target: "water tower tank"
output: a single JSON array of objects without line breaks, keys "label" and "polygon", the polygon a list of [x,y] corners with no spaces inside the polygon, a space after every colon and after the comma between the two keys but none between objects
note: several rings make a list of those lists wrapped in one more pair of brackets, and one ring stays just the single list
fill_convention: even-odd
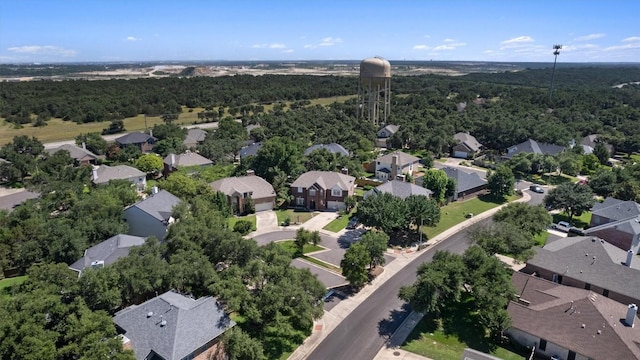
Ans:
[{"label": "water tower tank", "polygon": [[362,60],[360,66],[360,78],[363,83],[367,83],[372,82],[372,85],[376,85],[383,82],[391,77],[391,67],[389,62],[385,59],[379,57],[375,57]]}]

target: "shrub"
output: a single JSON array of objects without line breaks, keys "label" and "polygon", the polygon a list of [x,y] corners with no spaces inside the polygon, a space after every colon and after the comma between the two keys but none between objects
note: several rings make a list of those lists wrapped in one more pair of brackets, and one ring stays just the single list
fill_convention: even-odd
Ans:
[{"label": "shrub", "polygon": [[245,220],[239,220],[239,221],[235,223],[233,230],[235,232],[237,232],[241,234],[241,235],[245,235],[252,231],[253,227],[253,225],[251,221]]}]

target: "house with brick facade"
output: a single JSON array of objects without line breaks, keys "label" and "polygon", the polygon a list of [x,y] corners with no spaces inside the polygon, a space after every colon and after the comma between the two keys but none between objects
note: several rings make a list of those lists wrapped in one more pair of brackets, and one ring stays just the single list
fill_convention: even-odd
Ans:
[{"label": "house with brick facade", "polygon": [[532,259],[528,260],[526,266],[521,271],[530,274],[564,285],[585,289],[601,296],[610,298],[624,304],[631,303],[640,304],[640,260],[630,251],[624,251],[602,239],[592,236],[578,236],[565,238],[549,243],[542,248],[536,249],[536,254]]},{"label": "house with brick facade", "polygon": [[592,208],[592,216],[589,228],[585,230],[584,234],[599,237],[607,241],[607,242],[624,250],[631,250],[636,254],[640,253],[640,204],[633,201],[625,201],[612,198],[607,198],[604,202],[595,204]]},{"label": "house with brick facade", "polygon": [[138,305],[133,305],[116,313],[113,320],[122,339],[124,348],[133,350],[137,360],[159,359],[168,360],[181,360],[185,359],[198,360],[221,360],[226,358],[220,343],[223,334],[235,324],[224,311],[215,299],[209,296],[195,299],[179,294],[173,291],[169,291]]},{"label": "house with brick facade", "polygon": [[476,138],[468,133],[460,132],[454,135],[454,139],[456,142],[456,144],[452,146],[451,152],[453,157],[461,158],[466,159],[472,158],[483,148],[482,144],[478,142]]},{"label": "house with brick facade", "polygon": [[294,206],[311,210],[330,210],[335,211],[347,208],[344,201],[347,196],[353,196],[355,188],[355,177],[336,172],[324,171],[309,171],[299,176],[290,186],[291,195],[295,198]]},{"label": "house with brick facade", "polygon": [[504,332],[515,342],[535,350],[536,358],[547,359],[551,358],[572,360],[603,359],[640,359],[640,326],[635,326],[638,321],[636,304],[621,303],[598,294],[593,291],[565,286],[546,280],[517,272],[512,275],[512,283],[517,292],[515,301],[511,301],[507,309],[513,325]]},{"label": "house with brick facade", "polygon": [[273,186],[264,179],[258,176],[255,176],[252,170],[247,172],[247,176],[237,177],[231,177],[218,180],[209,184],[214,190],[219,191],[225,194],[232,208],[233,214],[245,214],[248,210],[246,207],[249,197],[253,202],[255,212],[271,210],[275,207],[276,194]]},{"label": "house with brick facade", "polygon": [[140,132],[132,132],[120,137],[115,139],[116,144],[121,148],[128,146],[134,146],[140,149],[141,153],[148,153],[152,151],[153,146],[158,139],[152,136],[152,134],[147,134]]}]

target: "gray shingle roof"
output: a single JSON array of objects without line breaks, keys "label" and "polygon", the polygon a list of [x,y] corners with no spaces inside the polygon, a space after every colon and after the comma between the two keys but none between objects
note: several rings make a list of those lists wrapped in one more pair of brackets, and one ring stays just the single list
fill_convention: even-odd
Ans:
[{"label": "gray shingle roof", "polygon": [[513,274],[512,281],[522,300],[526,300],[530,304],[523,304],[512,301],[507,308],[512,320],[512,327],[565,348],[592,359],[629,359],[640,358],[640,327],[628,327],[620,321],[627,315],[627,304],[622,304],[587,290],[560,285],[521,273],[517,272]]},{"label": "gray shingle roof", "polygon": [[310,155],[313,151],[320,149],[325,149],[334,154],[339,154],[345,156],[350,156],[349,151],[345,149],[342,145],[336,143],[333,143],[329,144],[317,144],[313,145],[305,150],[304,155],[306,156]]},{"label": "gray shingle roof", "polygon": [[291,187],[299,187],[308,188],[317,183],[322,189],[332,189],[337,185],[343,190],[347,190],[354,186],[355,177],[336,172],[324,171],[309,171],[299,176],[291,185]]},{"label": "gray shingle roof", "polygon": [[538,154],[557,155],[565,149],[563,146],[555,145],[556,144],[539,143],[529,138],[528,140],[515,146],[509,147],[507,153],[504,157],[510,158],[520,153],[533,153]]},{"label": "gray shingle roof", "polygon": [[251,175],[252,176],[234,177],[226,178],[210,183],[210,186],[215,190],[222,192],[226,195],[230,196],[237,192],[241,194],[246,193],[252,193],[251,197],[255,200],[258,199],[267,198],[276,196],[273,186],[259,176]]},{"label": "gray shingle roof", "polygon": [[640,216],[640,204],[633,201],[625,201],[607,197],[603,203],[596,203],[592,208],[592,214],[597,215],[610,220],[613,221],[623,220],[633,218]]},{"label": "gray shingle roof", "polygon": [[257,142],[259,143],[254,143],[241,148],[239,152],[240,159],[241,158],[243,158],[247,156],[256,156],[258,151],[259,151],[262,146],[262,142]]},{"label": "gray shingle roof", "polygon": [[583,231],[586,234],[593,234],[598,232],[604,229],[610,229],[612,228],[619,232],[635,235],[640,234],[640,216],[635,216],[637,217],[615,221],[592,227]]},{"label": "gray shingle roof", "polygon": [[175,154],[171,153],[164,158],[164,163],[171,166],[173,160],[174,162],[173,167],[176,168],[180,167],[199,166],[204,166],[213,164],[212,161],[196,153],[192,152],[188,152],[181,154]]},{"label": "gray shingle roof", "polygon": [[454,135],[454,139],[463,144],[472,151],[478,151],[482,146],[483,145],[479,143],[475,137],[467,133],[459,132]]},{"label": "gray shingle roof", "polygon": [[179,204],[181,200],[172,194],[165,190],[160,190],[158,193],[154,194],[139,202],[132,205],[124,210],[126,211],[130,208],[135,207],[148,214],[160,221],[167,221],[170,217],[175,206]]},{"label": "gray shingle roof", "polygon": [[455,179],[456,183],[456,192],[458,193],[462,192],[482,186],[487,184],[487,181],[481,178],[478,173],[472,172],[468,173],[460,169],[451,167],[445,167],[440,170],[445,172],[449,178]]},{"label": "gray shingle roof", "polygon": [[400,198],[404,199],[412,195],[423,195],[429,197],[434,193],[432,191],[425,188],[408,182],[397,180],[393,180],[380,185],[375,188],[368,191],[364,193],[363,198],[366,198],[372,195],[383,193],[389,193]]},{"label": "gray shingle roof", "polygon": [[189,129],[186,136],[184,141],[183,142],[184,145],[189,146],[194,146],[204,141],[207,134],[208,133],[204,130],[195,128],[197,129]]},{"label": "gray shingle roof", "polygon": [[179,360],[189,355],[210,341],[221,335],[236,324],[226,314],[214,298],[210,297],[205,297],[195,300],[171,291],[147,301],[139,305],[134,305],[120,311],[114,316],[113,320],[119,328],[125,331],[124,335],[130,340],[137,359],[144,360],[152,351],[165,360]]},{"label": "gray shingle roof", "polygon": [[118,144],[123,145],[137,144],[144,143],[149,141],[152,142],[158,139],[147,134],[140,132],[133,132],[125,135],[121,137],[114,139]]},{"label": "gray shingle roof", "polygon": [[400,127],[397,125],[389,124],[391,125],[387,125],[378,131],[378,134],[380,134],[383,130],[386,130],[387,133],[392,134],[396,133]]},{"label": "gray shingle roof", "polygon": [[398,165],[402,167],[408,166],[410,164],[419,162],[420,158],[414,156],[409,154],[407,154],[401,151],[396,151],[383,156],[376,159],[376,161],[382,164],[391,164],[393,156],[398,156]]},{"label": "gray shingle roof", "polygon": [[113,263],[119,258],[127,256],[131,247],[143,245],[145,241],[144,237],[135,236],[123,234],[118,234],[86,250],[83,257],[78,260],[71,265],[70,268],[76,271],[81,272],[86,268],[90,267],[93,261],[104,261],[104,265],[108,265]]},{"label": "gray shingle roof", "polygon": [[93,183],[98,184],[107,183],[112,180],[122,180],[134,178],[139,177],[146,177],[146,173],[143,172],[133,167],[126,165],[119,165],[111,167],[107,165],[102,165],[96,169],[97,174],[97,178],[93,178]]},{"label": "gray shingle roof", "polygon": [[640,261],[634,257],[630,268],[624,265],[627,255],[627,251],[622,250],[596,237],[590,236],[582,236],[578,237],[570,237],[557,241],[552,242],[537,250],[536,255],[526,263],[551,271],[560,275],[564,275],[595,286],[628,296],[634,299],[640,299],[640,288],[638,281],[640,277]]},{"label": "gray shingle roof", "polygon": [[47,150],[48,154],[54,154],[61,150],[65,150],[69,152],[71,158],[75,159],[77,161],[90,161],[95,160],[99,157],[90,151],[74,145],[70,144],[64,144],[59,147]]}]

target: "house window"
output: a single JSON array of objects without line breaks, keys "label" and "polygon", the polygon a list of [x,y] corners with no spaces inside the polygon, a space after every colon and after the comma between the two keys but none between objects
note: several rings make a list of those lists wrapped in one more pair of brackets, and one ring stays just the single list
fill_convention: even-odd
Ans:
[{"label": "house window", "polygon": [[338,188],[333,188],[332,191],[332,196],[337,197],[342,196],[342,189]]},{"label": "house window", "polygon": [[546,351],[546,349],[547,341],[543,339],[540,340],[539,349],[542,351]]},{"label": "house window", "polygon": [[303,192],[303,188],[302,187],[298,187],[297,190],[298,193],[302,193]]},{"label": "house window", "polygon": [[304,204],[304,198],[300,197],[296,198],[296,205],[301,206],[305,205]]},{"label": "house window", "polygon": [[558,274],[553,274],[552,279],[552,280],[554,283],[558,283]]},{"label": "house window", "polygon": [[591,284],[587,283],[585,283],[584,288],[586,290],[590,290],[591,288]]},{"label": "house window", "polygon": [[608,289],[604,289],[603,292],[603,296],[605,297],[609,297],[609,291]]},{"label": "house window", "polygon": [[316,194],[316,190],[314,189],[310,189],[309,191],[309,195],[311,196],[315,196]]}]

